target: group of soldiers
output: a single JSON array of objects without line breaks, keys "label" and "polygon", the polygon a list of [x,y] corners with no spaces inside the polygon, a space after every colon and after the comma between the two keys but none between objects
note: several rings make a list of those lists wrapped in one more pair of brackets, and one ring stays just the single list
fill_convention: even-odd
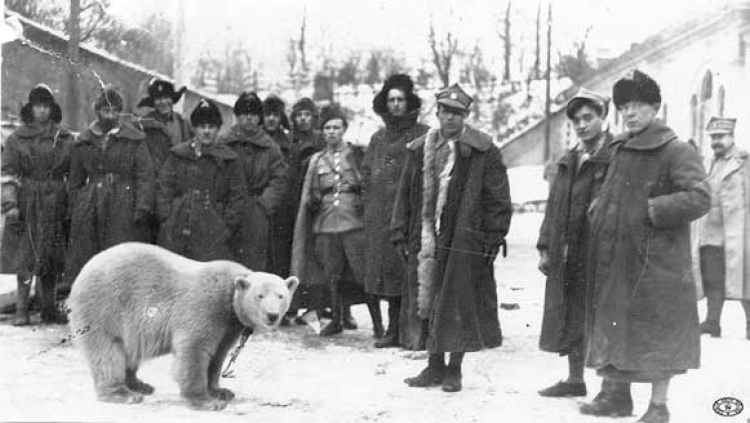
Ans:
[{"label": "group of soldiers", "polygon": [[[491,136],[465,124],[473,99],[457,84],[435,94],[437,128],[418,123],[422,104],[409,75],[390,76],[373,100],[373,109],[384,122],[365,149],[343,142],[349,118],[337,105],[319,108],[307,97],[294,104],[288,120],[283,101],[272,95],[262,101],[255,93],[241,93],[234,107],[237,124],[222,131],[222,115],[212,100],[200,100],[187,121],[171,109],[184,93],[165,80],[151,83],[148,97],[138,104],[155,110],[130,121],[122,119],[123,97],[112,88],[104,88],[95,105],[97,119],[76,138],[60,125],[61,111],[48,86],[35,86],[22,110],[23,125],[6,141],[2,165],[2,210],[6,220],[2,256],[4,271],[18,273],[17,324],[29,324],[28,297],[31,276],[37,277],[42,322],[63,322],[54,305],[55,291],[67,291],[82,265],[97,252],[124,241],[150,242],[196,260],[232,259],[256,270],[300,277],[301,285],[282,324],[301,323],[303,309],[331,319],[320,335],[331,336],[356,327],[349,305],[365,302],[372,318],[376,346],[429,350],[427,368],[404,382],[413,387],[441,386],[447,392],[461,391],[461,367],[465,353],[502,344],[493,262],[504,247],[512,212],[506,169]],[[635,69],[614,84],[612,102],[623,118],[624,132],[614,138],[606,127],[610,98],[584,88],[567,103],[566,111],[580,142],[559,160],[537,246],[547,283],[540,348],[569,357],[569,378],[539,392],[546,397],[586,396],[583,366],[593,367],[604,379],[600,393],[580,410],[585,414],[620,416],[632,414],[631,382],[649,382],[653,388],[650,406],[639,422],[669,422],[666,398],[671,377],[699,366],[700,332],[720,336],[719,319],[724,298],[749,299],[747,266],[748,155],[733,145],[734,119],[713,118],[707,127],[714,152],[707,177],[699,153],[656,117],[661,104],[660,86],[648,75]],[[692,263],[696,262],[708,300],[708,318],[699,325]],[[388,302],[388,329],[382,327],[379,300]],[[744,303],[750,339],[750,303]]]},{"label": "group of soldiers", "polygon": [[[610,97],[583,88],[568,103],[565,111],[580,140],[577,145],[559,159],[537,245],[540,254],[539,269],[546,277],[544,314],[539,348],[568,357],[568,377],[538,392],[544,397],[575,397],[588,395],[583,376],[586,365],[603,377],[601,389],[592,402],[581,405],[582,414],[601,416],[628,416],[634,412],[630,383],[651,383],[652,393],[649,407],[638,423],[665,423],[671,418],[666,404],[670,378],[700,366],[700,333],[721,336],[719,321],[725,298],[741,300],[747,319],[746,336],[750,340],[750,266],[747,228],[750,221],[750,159],[734,142],[735,118],[711,117],[706,129],[714,153],[703,164],[696,144],[679,140],[673,130],[656,117],[662,102],[659,84],[647,74],[635,69],[614,84],[611,98],[624,123],[623,133],[615,137],[606,128]],[[708,309],[706,320],[699,324],[697,304],[705,291]]]}]

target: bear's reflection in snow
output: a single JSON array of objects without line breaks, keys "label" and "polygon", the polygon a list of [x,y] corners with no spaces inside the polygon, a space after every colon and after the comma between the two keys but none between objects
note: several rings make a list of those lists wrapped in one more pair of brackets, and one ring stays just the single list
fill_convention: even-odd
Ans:
[{"label": "bear's reflection in snow", "polygon": [[88,360],[99,399],[103,401],[125,403],[141,403],[144,394],[153,394],[154,388],[138,378],[137,371],[142,361],[174,352],[177,377],[181,393],[192,408],[204,410],[221,410],[234,396],[233,392],[218,385],[222,363],[244,329],[268,329],[277,325],[286,312],[299,280],[295,277],[284,279],[272,274],[252,271],[241,265],[230,261],[199,262],[188,259],[157,246],[138,243],[123,243],[97,254],[84,267],[75,281],[69,300],[71,329],[88,327],[86,334],[75,339]]}]

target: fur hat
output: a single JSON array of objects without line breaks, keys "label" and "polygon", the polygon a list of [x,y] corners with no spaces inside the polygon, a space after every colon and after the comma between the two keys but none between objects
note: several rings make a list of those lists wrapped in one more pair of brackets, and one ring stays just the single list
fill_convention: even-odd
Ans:
[{"label": "fur hat", "polygon": [[631,101],[639,101],[651,104],[661,104],[661,98],[660,88],[656,81],[646,74],[638,69],[634,69],[628,73],[614,84],[613,91],[613,102],[617,108]]},{"label": "fur hat", "polygon": [[278,114],[280,117],[280,125],[287,129],[291,129],[290,127],[289,120],[285,112],[285,104],[282,99],[275,95],[271,94],[262,102],[263,115],[272,114]]},{"label": "fur hat", "polygon": [[329,121],[335,119],[342,119],[345,128],[349,127],[348,126],[348,122],[344,111],[337,103],[333,103],[329,105],[322,108],[320,115],[319,123],[321,130],[328,120]]},{"label": "fur hat", "polygon": [[222,115],[217,105],[213,101],[203,98],[202,98],[191,113],[190,117],[191,125],[196,126],[203,124],[213,124],[219,127],[221,127],[223,123]]},{"label": "fur hat", "polygon": [[150,83],[148,89],[148,96],[139,102],[136,107],[154,107],[154,99],[161,97],[170,97],[174,103],[178,103],[181,98],[187,89],[185,86],[176,91],[173,83],[163,80],[154,78]]},{"label": "fur hat", "polygon": [[318,113],[318,109],[314,102],[310,98],[306,97],[299,100],[293,105],[292,110],[290,117],[293,125],[295,124],[295,119],[298,113],[302,111],[306,110],[311,112],[313,116],[313,127],[317,126]]},{"label": "fur hat", "polygon": [[263,103],[255,92],[242,92],[239,96],[234,105],[234,114],[238,116],[243,114],[247,114],[260,116],[262,122],[263,110]]},{"label": "fur hat", "polygon": [[106,106],[110,106],[115,108],[120,111],[122,111],[124,107],[124,101],[122,95],[111,86],[106,86],[101,92],[98,98],[94,104],[94,109],[97,111]]},{"label": "fur hat", "polygon": [[29,124],[33,123],[34,118],[33,113],[33,105],[38,104],[49,104],[51,109],[50,116],[50,120],[55,123],[60,123],[62,119],[62,113],[59,104],[55,101],[54,96],[50,87],[42,83],[37,85],[29,92],[28,101],[21,109],[21,118],[24,123]]},{"label": "fur hat", "polygon": [[407,74],[394,74],[387,78],[380,92],[373,98],[373,110],[376,114],[381,115],[388,113],[387,104],[387,99],[389,91],[394,88],[403,91],[407,100],[407,111],[417,110],[421,108],[421,99],[413,92],[414,86],[412,79]]}]

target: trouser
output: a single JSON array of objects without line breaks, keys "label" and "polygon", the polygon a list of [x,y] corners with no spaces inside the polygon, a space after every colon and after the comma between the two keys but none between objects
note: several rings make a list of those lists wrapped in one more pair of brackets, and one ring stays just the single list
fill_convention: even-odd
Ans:
[{"label": "trouser", "polygon": [[[726,280],[725,253],[724,247],[718,246],[702,246],[700,249],[700,264],[704,290],[707,300],[707,316],[705,320],[718,323],[720,320],[725,299]],[[745,312],[746,316],[747,327],[750,328],[750,300],[741,300]]]}]

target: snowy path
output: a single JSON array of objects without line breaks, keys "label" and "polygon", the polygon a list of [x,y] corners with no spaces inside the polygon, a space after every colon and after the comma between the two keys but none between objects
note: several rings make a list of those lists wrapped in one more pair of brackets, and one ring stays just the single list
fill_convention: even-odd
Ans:
[{"label": "snowy path", "polygon": [[[464,367],[464,391],[449,395],[436,388],[427,390],[408,388],[401,380],[418,372],[425,365],[424,353],[373,349],[365,306],[356,307],[353,311],[362,328],[333,339],[320,339],[307,327],[295,327],[252,338],[235,365],[235,378],[222,381],[239,396],[222,412],[195,412],[186,407],[171,376],[172,357],[166,357],[147,363],[138,374],[157,389],[140,405],[115,405],[96,402],[89,373],[80,353],[62,342],[68,328],[48,327],[33,329],[11,327],[9,318],[0,322],[0,421],[130,421],[307,422],[490,422],[494,421],[584,423],[634,422],[647,406],[650,389],[647,385],[634,385],[635,417],[615,419],[586,417],[576,411],[580,399],[542,399],[535,392],[564,376],[567,361],[552,354],[540,352],[537,347],[543,288],[542,278],[536,270],[537,255],[533,247],[539,215],[517,215],[509,239],[511,257],[496,262],[498,278],[503,278],[509,287],[524,288],[512,292],[522,309],[499,312],[505,339],[501,348],[468,355]],[[744,316],[738,303],[728,303],[723,320],[724,338],[718,339],[703,338],[702,369],[674,379],[670,396],[672,417],[674,423],[695,422],[747,422],[750,408],[734,418],[720,417],[711,410],[712,402],[721,397],[734,395],[750,407],[750,341],[744,340]],[[589,400],[596,394],[600,380],[587,369]]]}]

